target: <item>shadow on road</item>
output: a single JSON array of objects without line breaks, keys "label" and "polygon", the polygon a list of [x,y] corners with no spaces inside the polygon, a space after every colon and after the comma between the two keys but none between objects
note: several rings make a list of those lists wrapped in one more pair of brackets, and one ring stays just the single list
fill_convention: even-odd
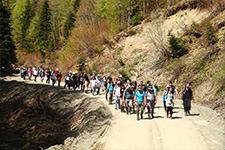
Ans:
[{"label": "shadow on road", "polygon": [[174,116],[176,117],[172,117],[172,119],[182,119],[182,117]]},{"label": "shadow on road", "polygon": [[189,116],[199,116],[201,114],[197,113],[192,113],[194,114],[189,114]]}]

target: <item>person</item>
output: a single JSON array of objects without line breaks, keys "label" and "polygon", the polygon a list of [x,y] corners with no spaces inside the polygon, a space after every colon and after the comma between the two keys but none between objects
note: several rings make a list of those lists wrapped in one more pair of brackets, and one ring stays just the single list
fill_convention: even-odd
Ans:
[{"label": "person", "polygon": [[169,118],[169,116],[172,120],[173,109],[174,105],[174,98],[173,89],[171,88],[169,88],[169,90],[166,101],[166,107],[167,113],[166,111],[167,115],[167,118]]},{"label": "person", "polygon": [[119,81],[117,81],[115,87],[114,88],[115,102],[115,109],[120,109],[120,103],[121,89],[121,82]]},{"label": "person", "polygon": [[91,91],[92,95],[94,95],[96,90],[96,77],[94,75],[91,79],[90,83],[91,85]]},{"label": "person", "polygon": [[[144,85],[141,83],[139,83],[138,88],[138,90],[136,91],[134,99],[135,99],[137,112],[137,120],[141,119],[139,117],[139,112],[142,120],[143,118],[143,114],[146,103],[146,93],[144,91]],[[141,114],[140,112],[141,110]]]},{"label": "person", "polygon": [[51,70],[49,69],[46,70],[46,74],[47,80],[46,78],[46,83],[50,83],[51,74]]},{"label": "person", "polygon": [[32,69],[33,73],[35,83],[37,80],[38,73],[38,69],[35,67],[33,67],[33,71]]},{"label": "person", "polygon": [[60,88],[60,84],[62,79],[62,73],[60,71],[57,75],[58,88],[59,86]]},{"label": "person", "polygon": [[41,82],[43,82],[45,77],[45,72],[44,68],[41,68],[40,71],[40,75],[39,73],[41,80]]},{"label": "person", "polygon": [[84,74],[85,84],[84,83],[85,87],[84,90],[86,94],[88,91],[88,90],[90,82],[89,78],[87,74]]},{"label": "person", "polygon": [[133,105],[132,102],[133,104],[134,93],[133,88],[131,84],[132,83],[128,83],[128,84],[125,90],[123,96],[124,94],[123,99],[124,103],[125,101],[126,113],[129,114],[131,113],[131,110]]},{"label": "person", "polygon": [[167,86],[163,92],[162,95],[163,104],[165,112],[166,112],[166,101],[169,90],[169,86]]},{"label": "person", "polygon": [[70,74],[68,72],[65,76],[65,83],[64,87],[65,89],[67,85],[70,90]]},{"label": "person", "polygon": [[176,98],[176,92],[177,94],[176,86],[172,84],[174,83],[170,80],[168,85],[166,86],[170,88],[172,93],[174,97],[175,100]]},{"label": "person", "polygon": [[154,117],[154,109],[156,102],[156,97],[154,93],[154,90],[152,86],[150,86],[147,88],[146,95],[147,99],[147,103],[148,117],[153,119]]},{"label": "person", "polygon": [[110,79],[108,79],[108,81],[106,93],[106,100],[108,100],[108,93],[109,95],[109,103],[111,106],[112,102],[113,92],[114,88],[112,78]]},{"label": "person", "polygon": [[53,87],[55,84],[57,79],[55,71],[52,71],[51,75],[52,85]]},{"label": "person", "polygon": [[96,85],[95,83],[96,93],[98,95],[100,95],[101,81],[101,79],[99,75],[96,77]]},{"label": "person", "polygon": [[191,102],[193,95],[192,91],[190,87],[190,86],[189,82],[188,85],[187,83],[182,93],[183,106],[184,108],[185,116],[190,115],[191,103]]},{"label": "person", "polygon": [[27,72],[28,72],[28,78],[30,81],[33,74],[32,69],[33,68],[29,68]]},{"label": "person", "polygon": [[126,105],[123,97],[124,97],[125,86],[122,84],[121,83],[120,96],[120,108],[121,112],[125,112]]}]

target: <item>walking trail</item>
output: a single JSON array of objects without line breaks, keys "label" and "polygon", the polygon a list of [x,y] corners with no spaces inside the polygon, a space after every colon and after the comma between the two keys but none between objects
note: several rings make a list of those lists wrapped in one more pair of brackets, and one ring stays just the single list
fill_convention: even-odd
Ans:
[{"label": "walking trail", "polygon": [[[147,114],[144,114],[144,119],[137,121],[136,114],[127,115],[126,113],[121,113],[120,110],[115,110],[114,105],[108,105],[103,95],[98,96],[98,100],[104,101],[111,111],[113,116],[112,123],[105,134],[97,141],[94,149],[119,150],[123,150],[127,149],[132,150],[142,149],[163,150],[219,150],[225,150],[225,122],[219,114],[212,110],[203,106],[193,105],[192,106],[191,116],[184,116],[183,108],[181,101],[175,101],[175,107],[173,117],[173,119],[168,119],[162,105],[160,96],[158,97],[158,101],[156,105],[155,114],[155,119],[148,119]],[[19,77],[8,77],[3,80],[13,80],[22,81]],[[31,81],[24,81],[28,83]]]}]

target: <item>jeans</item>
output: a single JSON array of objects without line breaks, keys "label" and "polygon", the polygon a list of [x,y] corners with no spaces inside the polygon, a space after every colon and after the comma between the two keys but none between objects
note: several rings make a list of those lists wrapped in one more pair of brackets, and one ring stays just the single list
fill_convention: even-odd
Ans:
[{"label": "jeans", "polygon": [[140,115],[141,115],[141,119],[143,119],[144,105],[143,103],[138,103],[137,106],[137,120],[139,120],[139,115],[139,114],[141,110],[141,114]]},{"label": "jeans", "polygon": [[115,109],[120,109],[120,96],[115,96]]},{"label": "jeans", "polygon": [[147,108],[149,117],[149,119],[151,114],[151,118],[154,118],[154,101],[147,101]]}]

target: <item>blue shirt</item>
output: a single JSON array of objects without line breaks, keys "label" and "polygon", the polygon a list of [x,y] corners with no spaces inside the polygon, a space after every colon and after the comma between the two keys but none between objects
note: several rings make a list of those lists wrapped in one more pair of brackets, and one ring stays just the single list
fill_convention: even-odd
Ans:
[{"label": "blue shirt", "polygon": [[144,98],[146,95],[146,94],[143,90],[142,92],[138,91],[137,91],[135,95],[136,97],[136,101],[139,103],[143,103],[144,102]]},{"label": "blue shirt", "polygon": [[110,84],[108,84],[107,90],[109,93],[113,93],[113,86],[111,82]]}]

